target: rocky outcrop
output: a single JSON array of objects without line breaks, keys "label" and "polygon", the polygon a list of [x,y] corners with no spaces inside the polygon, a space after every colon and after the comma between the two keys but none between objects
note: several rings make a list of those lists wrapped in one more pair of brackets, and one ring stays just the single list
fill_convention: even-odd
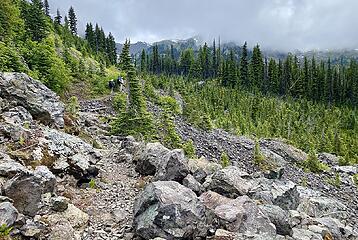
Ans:
[{"label": "rocky outcrop", "polygon": [[0,73],[0,97],[7,99],[8,101],[12,101],[28,110],[34,119],[39,121],[47,125],[52,125],[63,128],[64,124],[63,116],[64,114],[64,104],[60,101],[58,96],[41,83],[29,77],[25,74],[15,73]]},{"label": "rocky outcrop", "polygon": [[4,187],[4,192],[6,196],[14,200],[14,205],[19,212],[23,214],[31,216],[35,216],[37,212],[41,209],[42,205],[42,195],[46,193],[51,193],[54,191],[56,180],[55,176],[45,167],[37,167],[33,173],[23,173],[16,176],[7,182]]},{"label": "rocky outcrop", "polygon": [[4,225],[4,224],[8,227],[14,226],[13,225],[17,219],[18,215],[18,212],[16,208],[9,202],[2,202],[4,203],[0,203],[0,226]]},{"label": "rocky outcrop", "polygon": [[157,237],[161,237],[165,239],[192,239],[196,237],[206,237],[206,232],[205,209],[201,202],[197,198],[194,192],[174,181],[160,181],[158,182],[150,183],[139,196],[134,205],[134,226],[136,234],[145,239],[151,239]]}]

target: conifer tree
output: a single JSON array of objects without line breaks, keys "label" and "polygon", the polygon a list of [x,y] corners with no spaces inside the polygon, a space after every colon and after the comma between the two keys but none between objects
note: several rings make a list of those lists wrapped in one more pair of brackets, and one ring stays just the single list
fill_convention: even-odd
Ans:
[{"label": "conifer tree", "polygon": [[262,85],[264,74],[264,66],[263,59],[259,45],[256,45],[253,50],[253,55],[250,64],[250,79],[251,89],[256,90],[262,89]]},{"label": "conifer tree", "polygon": [[56,15],[54,19],[55,24],[60,25],[61,25],[62,17],[60,12],[58,8],[56,14]]},{"label": "conifer tree", "polygon": [[241,56],[240,61],[240,81],[244,86],[249,87],[249,80],[248,63],[248,55],[247,46],[247,42],[245,42],[242,48]]},{"label": "conifer tree", "polygon": [[116,45],[115,39],[112,34],[113,33],[109,33],[108,37],[106,39],[106,53],[109,60],[112,65],[116,64],[117,60],[117,56]]},{"label": "conifer tree", "polygon": [[68,13],[70,28],[71,32],[73,35],[77,35],[77,19],[74,8],[71,6]]},{"label": "conifer tree", "polygon": [[29,6],[24,9],[23,14],[24,16],[26,29],[27,31],[34,41],[40,41],[47,36],[48,32],[48,27],[46,21],[46,16],[43,9],[43,3],[39,0],[32,0],[32,2]]},{"label": "conifer tree", "polygon": [[44,7],[44,11],[47,16],[50,16],[50,9],[49,5],[48,0],[44,0],[44,4],[43,2]]},{"label": "conifer tree", "polygon": [[147,68],[146,67],[146,54],[144,48],[141,53],[141,59],[140,68],[141,72],[145,72]]},{"label": "conifer tree", "polygon": [[86,26],[85,35],[85,39],[88,41],[89,45],[93,51],[96,51],[96,39],[92,23],[87,23]]},{"label": "conifer tree", "polygon": [[152,119],[151,115],[147,112],[146,105],[142,90],[141,85],[138,78],[136,78],[135,69],[131,61],[130,50],[130,43],[127,39],[121,52],[120,59],[120,68],[126,72],[127,89],[128,95],[127,102],[127,106],[126,110],[119,113],[118,117],[113,125],[113,129],[114,133],[126,135],[136,135],[140,134],[146,139],[150,139],[153,135],[153,126]]}]

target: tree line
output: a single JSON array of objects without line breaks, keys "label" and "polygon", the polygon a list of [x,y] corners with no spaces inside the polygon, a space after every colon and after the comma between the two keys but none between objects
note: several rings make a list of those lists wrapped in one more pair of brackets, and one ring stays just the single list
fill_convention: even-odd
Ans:
[{"label": "tree line", "polygon": [[313,57],[309,59],[306,57],[300,57],[290,54],[283,60],[279,60],[265,57],[262,52],[259,45],[255,46],[252,51],[249,51],[246,43],[238,50],[232,49],[223,53],[220,44],[217,46],[215,40],[210,48],[206,42],[196,53],[193,49],[187,49],[181,52],[179,58],[175,58],[173,46],[169,48],[163,53],[158,53],[158,46],[154,46],[151,50],[147,52],[143,50],[140,57],[138,69],[143,72],[147,72],[156,74],[179,75],[194,79],[206,80],[207,79],[218,78],[223,86],[233,88],[242,89],[254,92],[260,91],[265,94],[269,94],[283,96],[291,96],[295,98],[300,98],[332,104],[341,104],[358,105],[358,65],[355,59],[350,60],[348,64],[342,62],[334,65],[330,59],[326,61],[322,60],[318,61]]}]

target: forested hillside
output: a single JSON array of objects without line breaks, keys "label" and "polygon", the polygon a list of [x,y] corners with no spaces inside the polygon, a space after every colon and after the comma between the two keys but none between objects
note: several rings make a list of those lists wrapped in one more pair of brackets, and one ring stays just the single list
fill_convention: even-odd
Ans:
[{"label": "forested hillside", "polygon": [[97,25],[87,24],[85,40],[78,35],[77,17],[74,8],[70,7],[68,13],[62,13],[57,10],[56,17],[50,18],[50,7],[48,1],[34,0],[30,2],[25,0],[5,0],[1,2],[0,11],[0,71],[5,71],[24,72],[37,79],[39,79],[52,89],[61,94],[70,88],[71,84],[82,81],[91,86],[91,92],[95,94],[105,93],[108,79],[113,78],[118,75],[118,70],[112,66],[116,64],[117,57],[114,37],[110,33],[106,36],[103,29]]},{"label": "forested hillside", "polygon": [[142,51],[141,58],[136,61],[138,69],[146,79],[145,88],[147,95],[153,99],[153,93],[152,88],[165,90],[174,97],[174,92],[178,91],[185,99],[183,114],[189,121],[199,127],[207,129],[222,128],[239,135],[247,135],[259,137],[274,137],[286,139],[303,150],[313,152],[329,152],[342,156],[341,164],[358,163],[358,142],[356,136],[358,130],[357,119],[358,87],[358,69],[356,60],[352,60],[347,64],[333,64],[329,61],[318,61],[314,58],[299,60],[297,56],[289,55],[283,62],[265,58],[258,45],[254,47],[252,56],[249,56],[246,43],[242,48],[242,52],[238,54],[232,50],[226,54],[214,43],[211,49],[205,43],[196,55],[191,48],[182,51],[179,58],[175,57],[173,47],[166,50],[166,54],[160,54],[156,45],[150,53]]}]

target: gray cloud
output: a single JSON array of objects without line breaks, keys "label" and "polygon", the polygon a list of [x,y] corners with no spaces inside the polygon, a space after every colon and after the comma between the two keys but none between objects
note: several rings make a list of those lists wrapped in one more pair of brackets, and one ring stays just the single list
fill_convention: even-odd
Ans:
[{"label": "gray cloud", "polygon": [[74,6],[81,25],[84,26],[86,22],[97,22],[107,31],[113,33],[118,41],[122,41],[126,38],[131,38],[132,41],[144,41],[151,42],[166,39],[181,39],[199,35],[205,39],[210,40],[220,35],[224,41],[233,41],[241,43],[246,40],[252,45],[258,43],[264,47],[282,50],[296,50],[346,48],[358,48],[358,29],[356,25],[358,21],[358,0],[352,0],[91,0],[90,0],[49,0],[53,13],[58,7],[62,12],[66,12],[70,5]]}]

